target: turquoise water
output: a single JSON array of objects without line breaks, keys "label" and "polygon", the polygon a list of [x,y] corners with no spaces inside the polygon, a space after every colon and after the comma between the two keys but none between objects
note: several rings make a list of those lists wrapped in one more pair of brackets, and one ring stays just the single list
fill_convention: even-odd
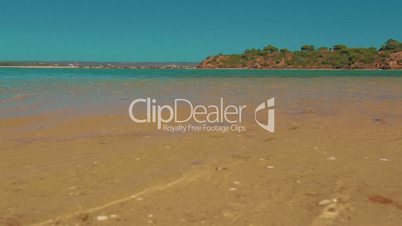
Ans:
[{"label": "turquoise water", "polygon": [[274,96],[286,106],[288,111],[295,111],[300,110],[296,103],[305,102],[318,104],[324,108],[330,103],[341,101],[358,102],[369,100],[402,100],[402,71],[391,71],[383,70],[373,71],[357,70],[353,71],[343,70],[198,70],[120,69],[50,69],[0,68],[0,117],[9,117],[50,112],[59,112],[67,114],[90,113],[97,113],[102,114],[117,113],[126,114],[129,103],[135,98],[154,97],[163,102],[167,102],[175,98],[187,98],[196,102],[205,103],[213,102],[222,97],[233,103],[243,102],[256,103],[268,97]]},{"label": "turquoise water", "polygon": [[0,68],[0,79],[5,79],[18,77],[31,78],[60,77],[64,78],[79,77],[91,78],[96,77],[121,78],[121,77],[134,78],[158,78],[162,77],[177,78],[200,77],[315,77],[338,76],[343,76],[347,77],[352,76],[392,76],[402,76],[402,70],[241,70],[233,69],[219,70],[209,69],[202,70],[196,69],[192,70],[188,69],[169,70],[155,69],[42,69],[12,68]]}]

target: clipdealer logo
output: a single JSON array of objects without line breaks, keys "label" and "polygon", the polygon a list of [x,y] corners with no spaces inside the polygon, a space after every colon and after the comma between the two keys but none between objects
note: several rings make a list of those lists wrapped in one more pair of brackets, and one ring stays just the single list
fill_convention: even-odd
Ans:
[{"label": "clipdealer logo", "polygon": [[[221,97],[218,105],[194,105],[190,100],[182,98],[174,99],[172,105],[160,105],[155,98],[147,98],[141,98],[133,100],[129,106],[128,112],[132,121],[136,123],[151,123],[156,124],[158,130],[170,132],[199,132],[203,131],[212,132],[228,132],[230,131],[243,132],[247,131],[246,126],[242,125],[243,115],[247,105],[225,105],[225,100]],[[275,131],[275,112],[274,108],[275,102],[274,96],[266,101],[257,106],[254,112],[255,122],[263,129],[272,133]],[[266,123],[258,121],[257,112],[266,111]]]}]

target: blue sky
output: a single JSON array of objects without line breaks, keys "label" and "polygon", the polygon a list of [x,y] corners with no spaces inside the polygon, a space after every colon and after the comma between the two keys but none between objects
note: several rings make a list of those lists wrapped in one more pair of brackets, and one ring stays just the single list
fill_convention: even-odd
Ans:
[{"label": "blue sky", "polygon": [[36,0],[0,0],[0,60],[22,60],[59,61],[67,60],[80,61],[199,61],[208,56],[220,53],[238,53],[247,48],[261,48],[270,43],[276,46],[297,49],[303,44],[312,44],[316,46],[330,46],[339,43],[357,47],[378,47],[389,38],[402,40],[402,0],[379,1],[375,0],[331,0],[286,0],[277,1],[261,0],[142,0],[99,0],[95,1],[83,0]]}]

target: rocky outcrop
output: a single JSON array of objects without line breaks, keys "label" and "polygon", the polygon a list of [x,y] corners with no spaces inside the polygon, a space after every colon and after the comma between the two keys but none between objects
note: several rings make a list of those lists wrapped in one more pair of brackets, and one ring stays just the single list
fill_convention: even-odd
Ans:
[{"label": "rocky outcrop", "polygon": [[402,69],[402,51],[394,53],[391,53],[389,57],[385,59],[381,66],[382,69]]}]

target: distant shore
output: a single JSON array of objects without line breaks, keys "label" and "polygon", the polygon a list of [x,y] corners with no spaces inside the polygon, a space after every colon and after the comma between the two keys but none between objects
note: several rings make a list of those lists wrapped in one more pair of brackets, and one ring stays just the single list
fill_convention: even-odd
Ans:
[{"label": "distant shore", "polygon": [[59,68],[64,69],[75,68],[79,68],[81,67],[69,66],[0,66],[0,68]]},{"label": "distant shore", "polygon": [[29,68],[36,69],[34,68],[43,69],[196,69],[196,67],[194,66],[182,66],[172,65],[150,66],[142,66],[112,65],[93,65],[89,66],[73,65],[9,65],[5,66],[0,66],[0,68]]},{"label": "distant shore", "polygon": [[300,50],[292,51],[286,48],[280,49],[270,44],[261,49],[254,48],[245,50],[244,52],[236,54],[220,54],[208,57],[199,64],[198,68],[243,68],[266,69],[285,69],[289,68],[296,69],[367,69],[402,69],[402,42],[392,39],[390,39],[379,48],[371,47],[348,47],[342,44],[338,44],[331,47],[321,47],[317,48],[312,45],[304,45],[300,47]]}]

